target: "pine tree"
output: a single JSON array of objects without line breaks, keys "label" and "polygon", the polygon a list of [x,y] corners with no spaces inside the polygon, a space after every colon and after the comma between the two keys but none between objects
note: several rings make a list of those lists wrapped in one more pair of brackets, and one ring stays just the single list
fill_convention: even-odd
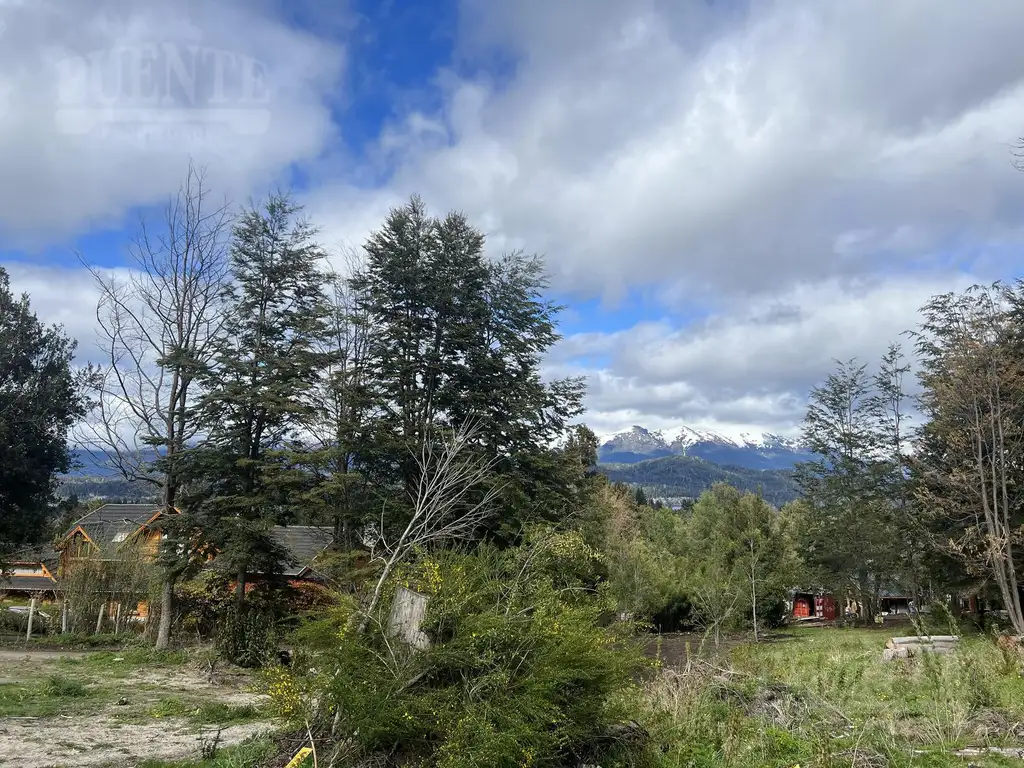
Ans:
[{"label": "pine tree", "polygon": [[368,427],[374,438],[361,458],[361,468],[379,484],[414,489],[418,475],[413,457],[419,446],[470,421],[475,424],[478,448],[497,462],[496,469],[507,489],[502,499],[523,509],[559,511],[566,506],[564,473],[575,460],[550,447],[567,432],[569,421],[582,411],[583,382],[574,378],[545,383],[539,374],[542,357],[559,338],[553,320],[560,308],[543,297],[546,281],[541,260],[516,253],[491,262],[484,257],[484,236],[456,212],[439,219],[430,217],[420,199],[414,197],[407,205],[391,211],[381,230],[373,234],[366,245],[366,266],[351,282],[371,329],[366,354],[367,393],[380,408]]},{"label": "pine tree", "polygon": [[903,420],[902,376],[905,371],[897,348],[888,351],[876,376],[868,373],[866,365],[853,360],[839,365],[822,386],[814,388],[804,425],[804,442],[818,458],[797,466],[797,476],[808,504],[803,537],[804,550],[809,564],[823,584],[837,590],[856,589],[859,602],[866,607],[864,621],[872,620],[880,591],[908,575],[905,542],[907,527],[899,521],[898,503],[904,495],[902,458]]},{"label": "pine tree", "polygon": [[71,370],[75,344],[59,327],[45,327],[32,312],[27,294],[17,297],[11,292],[8,274],[0,267],[0,555],[18,545],[39,542],[49,530],[58,473],[69,471],[71,463],[67,442],[68,429],[85,411],[80,379]]},{"label": "pine tree", "polygon": [[374,496],[366,478],[358,471],[358,462],[367,438],[365,426],[374,405],[367,394],[366,352],[371,329],[360,309],[358,297],[347,279],[334,273],[328,284],[328,301],[327,332],[318,347],[324,362],[316,387],[309,392],[306,399],[310,407],[308,430],[312,438],[312,449],[302,457],[304,469],[309,473],[309,487],[303,498],[308,504],[308,522],[333,525],[336,543],[347,551],[355,547],[359,531],[376,509]]},{"label": "pine tree", "polygon": [[634,499],[635,503],[639,506],[647,506],[647,497],[644,491],[642,486],[637,486],[634,490]]},{"label": "pine tree", "polygon": [[324,336],[327,311],[320,268],[324,253],[314,240],[315,231],[299,216],[302,210],[285,195],[273,195],[261,206],[244,211],[234,228],[231,255],[232,282],[226,294],[227,314],[223,336],[218,341],[213,363],[204,376],[205,392],[202,403],[207,435],[202,446],[191,452],[189,463],[193,481],[192,495],[204,537],[237,574],[237,602],[242,605],[247,574],[251,568],[273,573],[283,555],[270,538],[270,527],[291,519],[308,476],[295,467],[293,452],[303,449],[296,438],[312,407],[303,396],[316,382],[323,362],[316,343]]}]

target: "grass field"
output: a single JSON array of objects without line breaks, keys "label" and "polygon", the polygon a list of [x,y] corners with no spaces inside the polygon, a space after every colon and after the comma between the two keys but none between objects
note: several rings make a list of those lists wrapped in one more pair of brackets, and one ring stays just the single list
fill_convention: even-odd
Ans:
[{"label": "grass field", "polygon": [[[637,690],[625,694],[661,751],[657,768],[884,768],[956,768],[1024,765],[1024,759],[996,754],[957,755],[964,748],[1024,746],[1024,683],[1019,656],[1002,652],[988,636],[965,636],[956,654],[882,663],[880,652],[888,635],[914,632],[906,627],[892,631],[816,628],[786,630],[757,645],[732,639],[721,651],[673,648],[667,659]],[[265,715],[261,698],[248,691],[250,677],[240,670],[224,669],[212,683],[197,667],[192,653],[162,654],[142,649],[84,654],[72,659],[36,654],[34,659],[0,653],[0,718],[7,733],[0,737],[0,766],[99,766],[134,765],[146,768],[252,768],[273,755],[273,745],[265,735],[274,725]],[[214,728],[223,730],[222,747],[213,759],[201,759],[202,745]],[[693,638],[665,638],[680,643]]]},{"label": "grass field", "polygon": [[984,753],[967,759],[955,753],[967,747],[1005,747],[1024,744],[1024,688],[1020,657],[1005,655],[985,636],[964,637],[956,654],[882,663],[881,652],[887,633],[876,630],[815,628],[794,630],[770,642],[737,645],[719,655],[662,670],[642,693],[647,707],[655,713],[653,733],[663,744],[666,766],[727,767],[853,766],[859,768],[890,766],[1021,766],[1024,760]]}]

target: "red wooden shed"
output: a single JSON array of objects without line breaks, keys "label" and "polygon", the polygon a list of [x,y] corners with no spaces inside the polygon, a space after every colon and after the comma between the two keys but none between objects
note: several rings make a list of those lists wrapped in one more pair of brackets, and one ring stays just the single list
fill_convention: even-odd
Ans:
[{"label": "red wooden shed", "polygon": [[836,601],[832,595],[800,592],[794,594],[792,615],[796,618],[817,618],[822,620],[831,621],[835,620],[837,615]]}]

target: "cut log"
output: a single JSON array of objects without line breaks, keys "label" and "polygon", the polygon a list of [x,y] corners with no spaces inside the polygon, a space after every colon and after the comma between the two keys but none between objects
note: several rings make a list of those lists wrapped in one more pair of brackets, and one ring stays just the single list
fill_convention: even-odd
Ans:
[{"label": "cut log", "polygon": [[882,660],[887,661],[916,657],[928,652],[940,655],[949,655],[955,651],[959,642],[959,636],[913,636],[909,637],[893,637],[886,642]]},{"label": "cut log", "polygon": [[932,645],[954,647],[959,643],[959,636],[909,636],[907,637],[893,637],[888,640],[885,645],[886,648],[895,648],[905,646]]},{"label": "cut log", "polygon": [[909,648],[904,647],[902,648],[887,648],[883,650],[883,661],[888,662],[898,659],[905,659],[910,657],[910,652]]}]

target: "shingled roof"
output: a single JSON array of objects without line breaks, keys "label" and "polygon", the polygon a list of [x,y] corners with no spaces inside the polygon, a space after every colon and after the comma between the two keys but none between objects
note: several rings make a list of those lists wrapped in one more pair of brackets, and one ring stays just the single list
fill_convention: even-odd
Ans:
[{"label": "shingled roof", "polygon": [[44,591],[52,591],[56,590],[58,586],[55,580],[42,576],[4,576],[0,578],[0,591],[12,591],[16,592],[21,591],[27,592]]},{"label": "shingled roof", "polygon": [[287,550],[294,562],[285,566],[283,572],[284,576],[297,576],[312,568],[313,563],[317,556],[330,546],[334,540],[334,532],[332,527],[312,526],[275,526],[270,533],[275,541]]},{"label": "shingled roof", "polygon": [[153,504],[105,504],[76,521],[67,532],[66,537],[80,527],[89,539],[105,553],[113,553],[119,544],[142,527],[161,511],[160,506]]}]

